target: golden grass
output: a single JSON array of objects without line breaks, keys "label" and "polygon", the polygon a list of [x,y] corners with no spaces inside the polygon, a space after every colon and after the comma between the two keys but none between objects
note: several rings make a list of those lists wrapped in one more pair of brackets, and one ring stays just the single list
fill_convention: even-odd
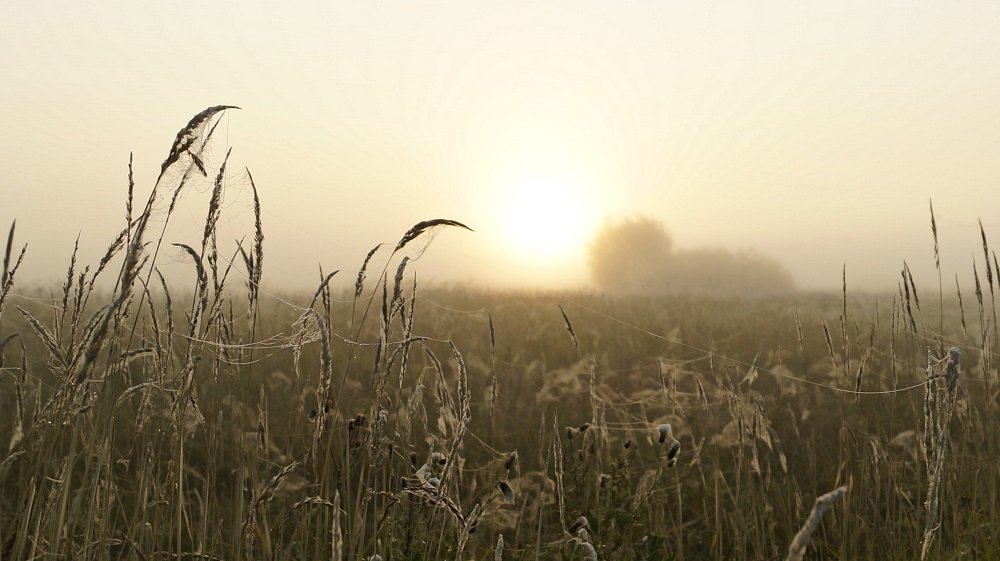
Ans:
[{"label": "golden grass", "polygon": [[[410,254],[415,241],[445,227],[470,228],[450,219],[425,220],[404,232],[371,284],[365,282],[381,243],[365,256],[352,290],[338,295],[321,269],[317,289],[305,295],[272,293],[263,286],[264,239],[259,188],[248,174],[253,200],[253,244],[222,250],[216,237],[229,155],[214,165],[208,147],[224,105],[201,112],[178,133],[144,207],[134,209],[131,158],[125,226],[94,269],[78,262],[75,246],[61,290],[50,298],[12,289],[26,251],[14,252],[16,229],[10,226],[0,281],[0,475],[0,558],[161,559],[782,559],[997,558],[999,464],[994,354],[998,349],[992,256],[982,229],[988,302],[974,264],[978,319],[967,318],[960,294],[922,307],[913,275],[904,263],[898,294],[876,299],[848,294],[846,268],[841,295],[804,295],[769,299],[619,298],[567,293],[511,293],[422,287],[419,298]],[[212,188],[201,243],[185,244],[150,232],[151,216],[168,221],[178,202],[199,180]],[[172,245],[193,265],[187,287],[170,286],[156,266],[160,248]],[[102,294],[94,282],[119,265],[112,291]],[[835,346],[827,318],[839,318],[841,339]],[[3,315],[12,300],[20,313]]]}]

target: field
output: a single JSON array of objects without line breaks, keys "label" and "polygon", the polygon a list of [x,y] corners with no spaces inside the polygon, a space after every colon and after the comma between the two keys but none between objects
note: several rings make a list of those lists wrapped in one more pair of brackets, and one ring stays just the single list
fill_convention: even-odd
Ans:
[{"label": "field", "polygon": [[[177,136],[149,203],[128,204],[127,227],[98,264],[71,263],[64,286],[53,294],[16,284],[21,242],[11,227],[0,289],[0,559],[508,559],[996,559],[1000,472],[996,397],[1000,382],[994,294],[1000,284],[985,234],[985,260],[971,294],[938,279],[916,280],[904,269],[898,294],[802,293],[779,298],[612,297],[578,292],[525,293],[420,285],[406,252],[436,230],[463,226],[443,219],[402,226],[400,242],[369,254],[360,271],[342,271],[357,287],[346,292],[330,290],[327,275],[313,293],[284,293],[266,285],[266,226],[259,220],[233,261],[218,252],[214,233],[221,209],[213,193],[201,247],[184,246],[194,283],[174,287],[155,272],[156,253],[171,242],[147,227],[152,214],[193,176],[222,177],[225,165],[208,170],[201,157],[220,107],[197,115]],[[108,290],[94,288],[98,277],[116,279]]]}]

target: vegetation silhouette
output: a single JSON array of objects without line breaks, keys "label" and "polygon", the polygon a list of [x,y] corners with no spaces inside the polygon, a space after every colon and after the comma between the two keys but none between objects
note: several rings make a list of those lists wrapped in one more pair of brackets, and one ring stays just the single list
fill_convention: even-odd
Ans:
[{"label": "vegetation silhouette", "polygon": [[755,251],[750,250],[732,251],[721,248],[703,248],[687,250],[674,250],[672,239],[661,222],[649,217],[639,216],[605,224],[589,244],[589,265],[593,281],[603,290],[611,293],[653,296],[682,293],[724,297],[739,296],[771,296],[792,292],[795,287],[792,277],[780,263]]}]

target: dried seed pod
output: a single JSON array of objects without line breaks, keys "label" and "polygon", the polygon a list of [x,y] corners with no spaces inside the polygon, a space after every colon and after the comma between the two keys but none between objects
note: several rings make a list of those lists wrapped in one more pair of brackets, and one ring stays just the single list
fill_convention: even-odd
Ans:
[{"label": "dried seed pod", "polygon": [[672,428],[670,423],[665,423],[660,425],[659,425],[657,429],[659,434],[659,443],[662,444],[666,443],[667,438],[671,436]]},{"label": "dried seed pod", "polygon": [[672,467],[676,464],[681,445],[678,440],[673,440],[673,442],[671,443],[667,453],[668,467]]},{"label": "dried seed pod", "polygon": [[518,460],[518,454],[516,450],[509,454],[504,463],[504,468],[509,471]]},{"label": "dried seed pod", "polygon": [[506,481],[500,481],[497,485],[498,488],[503,495],[507,501],[512,502],[515,500],[515,495],[513,490],[510,486]]},{"label": "dried seed pod", "polygon": [[443,453],[437,452],[432,452],[425,463],[416,472],[416,476],[422,480],[428,481],[428,478],[434,475],[440,475],[441,471],[441,466],[444,466],[447,462],[447,458]]}]

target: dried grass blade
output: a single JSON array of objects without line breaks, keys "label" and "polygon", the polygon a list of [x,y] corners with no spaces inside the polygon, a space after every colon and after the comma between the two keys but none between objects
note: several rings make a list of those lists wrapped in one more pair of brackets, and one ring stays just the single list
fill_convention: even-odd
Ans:
[{"label": "dried grass blade", "polygon": [[558,307],[562,316],[566,328],[573,342],[575,349],[579,350],[579,342],[577,336],[570,320],[560,304]]},{"label": "dried grass blade", "polygon": [[848,490],[847,486],[842,486],[817,498],[813,507],[805,523],[799,531],[794,537],[790,545],[786,561],[801,561],[804,555],[812,534],[818,526],[824,513],[829,509],[832,504],[845,494]]}]

